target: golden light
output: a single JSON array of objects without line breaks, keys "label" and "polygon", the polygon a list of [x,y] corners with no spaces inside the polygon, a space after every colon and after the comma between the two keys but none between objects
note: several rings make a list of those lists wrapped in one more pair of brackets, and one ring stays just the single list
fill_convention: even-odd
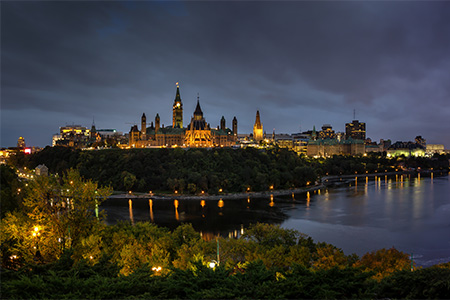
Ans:
[{"label": "golden light", "polygon": [[250,187],[247,187],[247,192],[250,191]]},{"label": "golden light", "polygon": [[179,191],[175,190],[175,194],[179,193],[177,192]]},{"label": "golden light", "polygon": [[221,187],[219,190],[219,192],[222,192],[223,191]]},{"label": "golden light", "polygon": [[127,193],[132,194],[132,191],[131,190]]},{"label": "golden light", "polygon": [[73,181],[70,181],[71,186],[73,183]]},{"label": "golden light", "polygon": [[153,267],[152,270],[156,272],[160,272],[162,269],[162,267],[160,266],[156,267]]},{"label": "golden light", "polygon": [[273,190],[274,186],[272,185],[271,184],[270,189]]},{"label": "golden light", "polygon": [[205,200],[201,200],[200,204],[203,208],[206,204]]},{"label": "golden light", "polygon": [[174,205],[176,209],[177,209],[179,205],[179,201],[178,200],[174,200]]},{"label": "golden light", "polygon": [[204,194],[205,193],[202,189],[201,193]]},{"label": "golden light", "polygon": [[221,208],[224,206],[224,202],[221,198],[218,202],[218,207]]}]

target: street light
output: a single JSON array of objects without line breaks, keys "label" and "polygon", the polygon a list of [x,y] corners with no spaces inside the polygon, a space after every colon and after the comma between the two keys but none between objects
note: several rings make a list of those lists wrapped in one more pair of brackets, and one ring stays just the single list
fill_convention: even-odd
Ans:
[{"label": "street light", "polygon": [[209,263],[209,268],[214,269],[216,265],[220,265],[219,264],[217,261],[213,260],[210,262]]}]

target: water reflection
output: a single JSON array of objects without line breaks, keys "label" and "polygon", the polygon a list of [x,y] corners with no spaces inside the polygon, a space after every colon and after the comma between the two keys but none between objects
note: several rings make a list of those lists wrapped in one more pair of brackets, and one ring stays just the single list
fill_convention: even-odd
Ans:
[{"label": "water reflection", "polygon": [[153,200],[151,199],[149,199],[150,216],[151,223],[152,222],[154,222],[153,209]]},{"label": "water reflection", "polygon": [[130,199],[128,200],[129,208],[129,216],[132,223],[133,225],[134,223],[133,211],[132,204],[132,200]]},{"label": "water reflection", "polygon": [[334,188],[296,194],[292,193],[282,197],[272,193],[260,198],[254,198],[249,195],[243,199],[197,200],[169,200],[136,198],[132,199],[116,198],[105,201],[100,208],[106,210],[108,223],[113,224],[119,220],[127,220],[132,222],[150,221],[156,224],[173,229],[183,222],[192,223],[195,229],[201,232],[203,238],[208,239],[217,235],[237,237],[243,234],[243,229],[257,222],[280,224],[285,227],[296,229],[311,236],[317,241],[324,241],[332,243],[350,253],[355,252],[359,254],[376,249],[394,246],[404,251],[424,252],[427,248],[446,249],[450,252],[448,241],[448,230],[450,215],[450,178],[422,175],[421,177],[399,176],[368,178],[364,184],[358,185],[354,178],[348,179]]},{"label": "water reflection", "polygon": [[175,213],[175,217],[176,221],[177,221],[181,220],[179,219],[179,215],[178,210],[179,202],[178,200],[174,200]]}]

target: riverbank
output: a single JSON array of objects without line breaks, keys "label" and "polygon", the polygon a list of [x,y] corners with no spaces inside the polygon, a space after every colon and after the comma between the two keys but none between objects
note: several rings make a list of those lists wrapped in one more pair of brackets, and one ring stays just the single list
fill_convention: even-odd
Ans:
[{"label": "riverbank", "polygon": [[167,195],[144,193],[123,193],[112,195],[108,198],[127,198],[131,199],[142,198],[148,199],[149,198],[160,200],[211,200],[240,199],[248,197],[256,198],[269,196],[271,195],[278,196],[282,196],[300,193],[305,193],[309,191],[313,191],[326,187],[322,184],[318,184],[316,185],[308,186],[308,187],[292,189],[284,190],[278,190],[255,192],[233,193],[226,193],[215,195],[204,194],[202,195],[191,195],[173,194]]},{"label": "riverbank", "polygon": [[107,198],[128,198],[132,199],[143,198],[147,199],[149,198],[161,200],[209,200],[240,199],[248,197],[256,198],[265,197],[272,195],[277,196],[284,196],[293,194],[304,193],[321,189],[339,182],[351,180],[368,177],[371,178],[385,176],[401,175],[425,174],[435,173],[434,172],[426,171],[419,172],[415,171],[400,171],[396,172],[368,173],[361,174],[341,175],[325,176],[321,178],[320,183],[313,185],[301,188],[282,190],[276,190],[256,192],[228,193],[223,193],[215,195],[211,195],[207,194],[199,195],[173,194],[138,193],[134,193],[116,192],[118,193]]}]

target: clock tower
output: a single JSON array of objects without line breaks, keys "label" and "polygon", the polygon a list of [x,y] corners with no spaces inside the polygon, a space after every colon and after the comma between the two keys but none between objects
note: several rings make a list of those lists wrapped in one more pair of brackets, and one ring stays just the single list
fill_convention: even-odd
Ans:
[{"label": "clock tower", "polygon": [[183,107],[180,95],[179,86],[178,81],[177,83],[177,88],[176,95],[173,106],[173,123],[172,127],[175,128],[183,128]]}]

